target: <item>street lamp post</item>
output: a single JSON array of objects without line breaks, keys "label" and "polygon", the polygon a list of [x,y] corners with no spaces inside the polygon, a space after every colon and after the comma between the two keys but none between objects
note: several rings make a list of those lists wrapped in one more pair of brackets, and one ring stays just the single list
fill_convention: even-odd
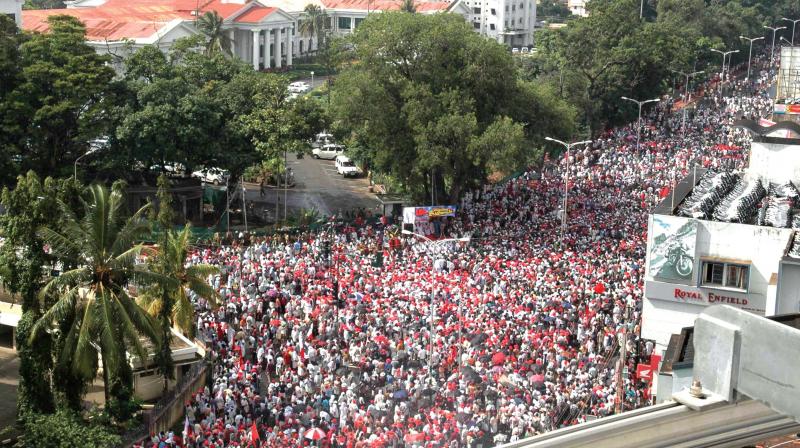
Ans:
[{"label": "street lamp post", "polygon": [[771,48],[770,67],[771,67],[773,63],[774,53],[774,49],[775,37],[778,30],[786,29],[786,27],[772,27],[764,25],[763,28],[768,29],[772,31],[772,44]]},{"label": "street lamp post", "polygon": [[630,101],[637,104],[638,108],[637,133],[637,139],[636,148],[638,154],[640,145],[641,118],[642,110],[642,105],[652,102],[657,102],[661,100],[657,98],[648,100],[641,101],[623,96],[620,98],[624,100]]},{"label": "street lamp post", "polygon": [[[436,262],[434,256],[443,253],[446,248],[445,244],[456,242],[469,243],[470,237],[458,238],[449,238],[438,240],[433,240],[424,235],[412,232],[402,228],[401,233],[405,235],[410,235],[421,239],[426,243],[425,253],[429,255],[432,268]],[[429,380],[433,378],[432,369],[432,358],[434,346],[434,306],[436,297],[439,291],[431,291],[429,323],[429,342],[428,369]],[[460,313],[458,318],[461,319]]]},{"label": "street lamp post", "polygon": [[74,163],[74,175],[73,173],[74,180],[77,180],[77,166],[79,161],[85,157],[91,154],[93,154],[100,150],[99,149],[99,148],[95,146],[91,146],[87,151],[87,152],[77,158]]},{"label": "street lamp post", "polygon": [[720,50],[715,49],[711,49],[711,51],[719,53],[723,55],[722,68],[721,77],[722,75],[722,82],[724,83],[725,79],[726,63],[725,65],[726,58],[730,55],[734,53],[738,53],[740,51],[738,50],[733,50],[725,52]]},{"label": "street lamp post", "polygon": [[749,46],[748,65],[747,78],[749,81],[751,70],[751,62],[753,43],[755,41],[764,39],[764,37],[751,38],[744,36],[739,35],[740,39],[746,40],[749,41]]},{"label": "street lamp post", "polygon": [[312,71],[310,72],[311,78],[311,85],[310,89],[313,90],[314,88],[314,75],[315,75],[314,71]]},{"label": "street lamp post", "polygon": [[641,0],[640,9],[640,19],[644,18],[643,17],[643,14],[644,0]]},{"label": "street lamp post", "polygon": [[571,148],[578,145],[591,143],[591,140],[580,141],[578,142],[568,143],[555,139],[549,137],[545,137],[545,140],[554,142],[560,144],[565,147],[566,151],[565,156],[566,160],[565,179],[565,184],[562,217],[561,241],[562,243],[566,232],[567,220],[568,193],[569,179],[569,157]]},{"label": "street lamp post", "polygon": [[670,70],[673,72],[685,76],[686,79],[685,84],[685,95],[686,103],[683,108],[683,120],[682,129],[685,136],[686,116],[686,109],[691,99],[690,96],[689,85],[689,81],[690,77],[694,77],[695,75],[703,73],[705,71],[697,71],[690,73],[688,73],[676,70]]},{"label": "street lamp post", "polygon": [[800,22],[800,19],[792,19],[784,17],[781,20],[792,22],[792,34],[791,45],[794,46],[794,42],[795,28],[797,22]]}]

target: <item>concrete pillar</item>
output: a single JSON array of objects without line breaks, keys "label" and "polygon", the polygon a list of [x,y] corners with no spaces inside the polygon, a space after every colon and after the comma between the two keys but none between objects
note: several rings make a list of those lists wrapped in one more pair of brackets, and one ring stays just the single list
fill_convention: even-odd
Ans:
[{"label": "concrete pillar", "polygon": [[236,48],[235,29],[230,29],[229,32],[229,38],[231,47],[230,48],[232,57],[237,55],[236,50]]},{"label": "concrete pillar", "polygon": [[282,64],[281,39],[281,28],[275,29],[275,68],[281,68]]},{"label": "concrete pillar", "polygon": [[252,61],[254,70],[258,71],[260,67],[259,66],[259,60],[260,56],[259,52],[260,38],[260,30],[252,30],[253,38]]},{"label": "concrete pillar", "polygon": [[271,28],[267,28],[265,31],[264,43],[265,47],[264,56],[264,68],[268,70],[271,66],[271,51],[270,49],[272,30]]},{"label": "concrete pillar", "polygon": [[287,66],[292,66],[293,46],[293,28],[289,27],[290,28],[286,28],[286,40],[287,62]]}]

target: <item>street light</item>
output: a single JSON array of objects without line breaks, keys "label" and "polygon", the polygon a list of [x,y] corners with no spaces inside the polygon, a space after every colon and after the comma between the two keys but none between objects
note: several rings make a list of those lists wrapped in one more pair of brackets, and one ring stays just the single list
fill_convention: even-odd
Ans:
[{"label": "street light", "polygon": [[764,25],[763,28],[768,29],[772,31],[772,45],[771,49],[770,66],[771,67],[773,63],[774,51],[775,36],[778,30],[786,29],[786,27],[772,27]]},{"label": "street light", "polygon": [[781,20],[792,22],[793,26],[792,27],[792,34],[791,45],[794,46],[794,42],[795,28],[797,22],[800,22],[800,19],[791,19],[784,17]]},{"label": "street light", "polygon": [[689,84],[689,78],[694,76],[698,74],[704,73],[704,71],[699,71],[688,73],[676,70],[670,70],[674,73],[682,75],[686,77],[685,88],[685,95],[686,103],[683,108],[683,120],[682,129],[685,136],[686,116],[686,109],[690,101],[690,92],[688,88]]},{"label": "street light", "polygon": [[658,98],[647,100],[641,101],[626,97],[622,95],[621,99],[633,102],[637,104],[638,106],[637,134],[637,141],[636,146],[637,154],[639,151],[640,139],[641,121],[642,105],[652,102],[658,102],[661,100]]},{"label": "street light", "polygon": [[750,38],[745,36],[739,35],[740,39],[746,40],[749,41],[749,48],[748,65],[747,78],[749,81],[751,70],[750,71],[752,53],[753,43],[755,41],[764,39],[764,37]]},{"label": "street light", "polygon": [[77,180],[77,166],[79,161],[85,157],[91,154],[93,154],[99,151],[99,147],[95,146],[90,146],[90,147],[87,151],[87,152],[77,158],[74,163],[74,175],[73,173],[74,180]]},{"label": "street light", "polygon": [[[422,239],[425,243],[425,253],[429,255],[431,259],[431,264],[433,268],[435,261],[431,255],[438,255],[444,252],[446,248],[446,243],[457,242],[469,243],[471,237],[453,238],[449,238],[437,240],[433,240],[427,236],[410,231],[402,228],[401,233],[404,235],[414,236]],[[439,291],[432,291],[430,303],[429,332],[428,376],[429,380],[433,378],[432,369],[432,358],[434,346],[434,305],[436,296]]]},{"label": "street light", "polygon": [[725,61],[728,56],[728,55],[739,52],[739,50],[733,50],[725,52],[720,50],[715,49],[711,49],[711,51],[719,53],[723,55],[722,70],[722,81],[724,84],[725,78],[725,74],[726,68]]},{"label": "street light", "polygon": [[564,199],[563,203],[562,220],[561,241],[562,243],[566,232],[567,220],[568,193],[569,171],[569,157],[571,148],[578,145],[591,143],[591,140],[580,141],[578,142],[568,143],[555,139],[549,137],[545,137],[545,140],[557,143],[563,145],[566,150],[565,159],[566,157],[565,182]]}]

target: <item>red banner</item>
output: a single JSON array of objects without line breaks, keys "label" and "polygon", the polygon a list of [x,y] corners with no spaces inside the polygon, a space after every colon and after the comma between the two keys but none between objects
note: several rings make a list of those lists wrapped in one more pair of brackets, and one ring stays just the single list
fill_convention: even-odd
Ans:
[{"label": "red banner", "polygon": [[646,364],[638,364],[636,371],[636,377],[641,380],[645,381],[650,382],[652,381],[654,369],[650,365]]}]

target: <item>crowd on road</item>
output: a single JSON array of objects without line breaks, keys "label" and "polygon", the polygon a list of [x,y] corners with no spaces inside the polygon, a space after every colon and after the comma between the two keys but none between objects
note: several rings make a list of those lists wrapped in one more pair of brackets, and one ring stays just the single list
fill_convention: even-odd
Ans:
[{"label": "crowd on road", "polygon": [[[666,98],[647,114],[638,147],[635,125],[613,129],[592,143],[515,179],[466,194],[444,237],[470,236],[470,242],[433,243],[413,236],[398,235],[392,223],[355,225],[332,221],[323,231],[263,237],[240,236],[227,245],[195,248],[187,262],[217,265],[221,272],[209,280],[222,298],[218,309],[196,298],[198,334],[213,351],[212,382],[186,402],[185,436],[177,444],[189,447],[478,447],[519,439],[649,402],[644,383],[633,375],[637,361],[648,362],[654,345],[639,338],[648,211],[667,196],[673,185],[695,167],[741,167],[749,147],[749,136],[731,126],[733,119],[762,116],[770,103],[764,92],[772,75],[761,61],[753,64],[759,75],[752,80],[711,81],[702,87],[700,100],[686,117]],[[561,229],[565,179],[570,187],[566,229]],[[618,374],[622,350],[630,376]],[[147,447],[165,443],[156,435]],[[372,261],[382,251],[382,267]]]}]

